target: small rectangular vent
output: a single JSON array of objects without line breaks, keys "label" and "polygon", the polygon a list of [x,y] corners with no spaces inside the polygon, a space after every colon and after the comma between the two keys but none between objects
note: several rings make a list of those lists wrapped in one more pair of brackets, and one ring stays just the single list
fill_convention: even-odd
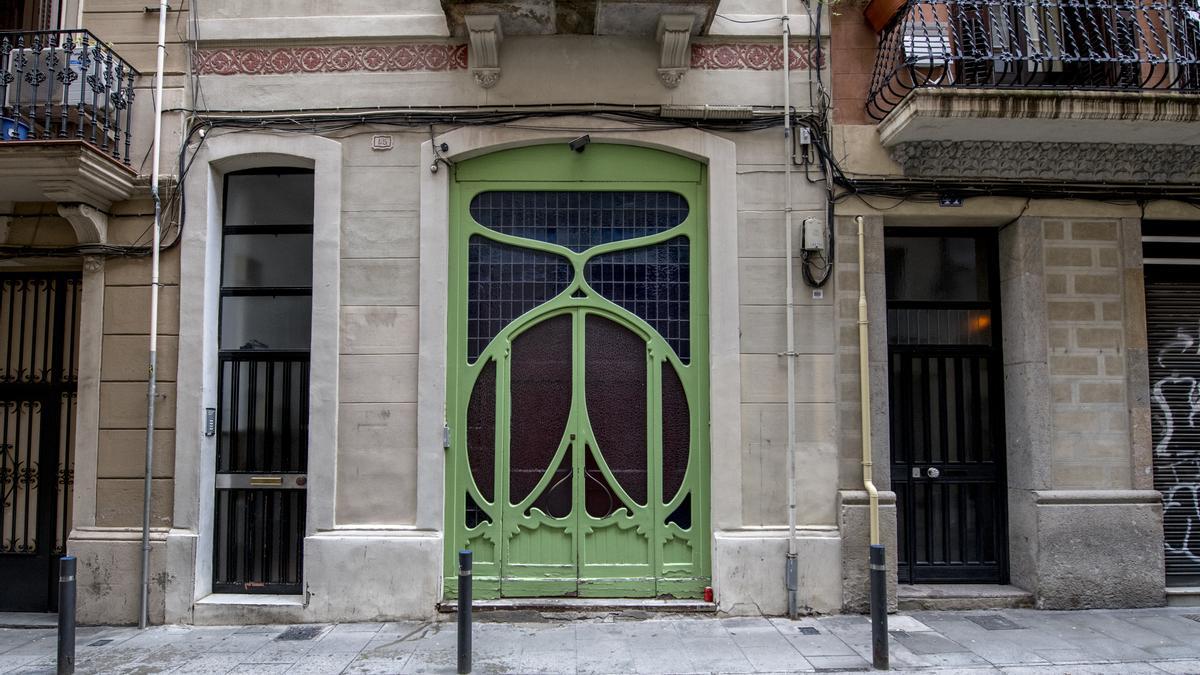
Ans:
[{"label": "small rectangular vent", "polygon": [[1013,630],[1023,628],[1002,615],[988,614],[988,615],[966,616],[968,620],[987,630]]},{"label": "small rectangular vent", "polygon": [[303,641],[312,640],[321,635],[329,626],[323,625],[308,625],[306,626],[295,626],[287,628],[284,632],[275,638],[278,641]]}]

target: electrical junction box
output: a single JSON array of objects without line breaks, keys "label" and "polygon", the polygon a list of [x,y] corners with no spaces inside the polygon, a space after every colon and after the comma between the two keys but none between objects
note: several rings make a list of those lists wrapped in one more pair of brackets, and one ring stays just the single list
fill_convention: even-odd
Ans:
[{"label": "electrical junction box", "polygon": [[824,224],[820,219],[814,218],[805,218],[802,224],[802,235],[801,244],[802,250],[809,252],[818,252],[823,251],[826,247],[826,233]]}]

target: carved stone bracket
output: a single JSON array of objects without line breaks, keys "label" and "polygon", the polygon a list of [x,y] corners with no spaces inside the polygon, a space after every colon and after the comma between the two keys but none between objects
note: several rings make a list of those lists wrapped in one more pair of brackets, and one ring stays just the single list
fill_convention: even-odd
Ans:
[{"label": "carved stone bracket", "polygon": [[105,259],[101,256],[95,255],[88,255],[83,257],[83,268],[85,272],[94,273],[100,271],[104,266]]},{"label": "carved stone bracket", "polygon": [[991,178],[1106,183],[1200,183],[1200,162],[1196,161],[1197,146],[1177,144],[1091,143],[1004,141],[914,141],[900,143],[889,149],[893,159],[902,166],[906,175],[917,177],[950,177]]},{"label": "carved stone bracket", "polygon": [[499,81],[501,72],[499,54],[499,45],[503,38],[499,15],[469,15],[463,18],[469,34],[468,64],[477,85],[484,88],[491,88]]},{"label": "carved stone bracket", "polygon": [[107,243],[107,235],[108,217],[104,213],[93,207],[83,203],[58,203],[57,208],[60,215],[70,223],[76,234],[77,239],[80,244]]},{"label": "carved stone bracket", "polygon": [[660,16],[656,32],[657,40],[660,45],[660,63],[657,71],[660,79],[667,88],[674,88],[678,86],[689,69],[690,63],[690,40],[695,18],[693,14],[669,14]]}]

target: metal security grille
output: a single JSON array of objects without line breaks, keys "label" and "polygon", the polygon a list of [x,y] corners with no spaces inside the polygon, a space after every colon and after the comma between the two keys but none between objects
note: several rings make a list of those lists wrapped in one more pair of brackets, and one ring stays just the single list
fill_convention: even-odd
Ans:
[{"label": "metal security grille", "polygon": [[73,481],[73,448],[77,379],[80,278],[78,274],[48,274],[0,275],[0,580],[0,611],[45,611],[55,609],[53,568],[64,550],[71,523],[71,488]]},{"label": "metal security grille", "polygon": [[216,454],[213,591],[219,592],[296,594],[301,591],[306,507],[311,317],[313,176],[311,171],[268,169],[233,173],[226,177],[221,295],[218,433]]},{"label": "metal security grille", "polygon": [[1174,243],[1173,265],[1156,265],[1147,260],[1146,275],[1146,301],[1154,474],[1155,488],[1162,493],[1166,574],[1169,585],[1195,585],[1200,582],[1200,281],[1196,281],[1197,267],[1178,257],[1180,251],[1188,242],[1163,242],[1163,238],[1181,236],[1168,234],[1148,223],[1145,230],[1147,256],[1155,246]]},{"label": "metal security grille", "polygon": [[468,358],[473,362],[502,329],[519,316],[556,296],[567,288],[572,278],[572,268],[567,260],[552,253],[531,250],[494,241],[481,236],[472,236],[469,243],[468,260]]},{"label": "metal security grille", "polygon": [[688,217],[689,209],[686,199],[678,193],[658,191],[490,191],[475,195],[470,204],[470,215],[481,225],[503,234],[564,246],[576,252],[607,243],[657,234],[680,224]]},{"label": "metal security grille", "polygon": [[689,257],[690,243],[687,237],[680,236],[660,244],[599,255],[589,261],[585,268],[585,278],[589,285],[606,298],[641,318],[663,337],[685,364],[690,361],[689,329],[690,325]]}]

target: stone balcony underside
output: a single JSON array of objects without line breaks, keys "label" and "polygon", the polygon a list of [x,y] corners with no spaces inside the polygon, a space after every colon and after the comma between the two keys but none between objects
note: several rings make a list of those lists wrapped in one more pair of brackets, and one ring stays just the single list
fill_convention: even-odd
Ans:
[{"label": "stone balcony underside", "polygon": [[1084,182],[1139,182],[1200,183],[1200,95],[1148,91],[1124,92],[1061,90],[1012,90],[924,88],[911,91],[878,125],[880,141],[908,175],[1011,178]]},{"label": "stone balcony underside", "polygon": [[106,212],[113,202],[128,199],[134,192],[137,175],[133,170],[106,156],[82,141],[66,140],[0,142],[0,201],[44,201],[84,204]]}]

